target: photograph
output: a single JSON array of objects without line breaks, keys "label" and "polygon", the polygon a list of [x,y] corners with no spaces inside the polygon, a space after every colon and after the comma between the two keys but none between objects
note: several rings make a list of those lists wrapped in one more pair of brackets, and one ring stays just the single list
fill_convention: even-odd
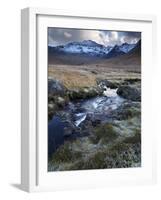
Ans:
[{"label": "photograph", "polygon": [[137,32],[124,30],[108,30],[108,24],[106,30],[82,29],[58,27],[47,27],[48,74],[47,81],[48,91],[47,95],[48,109],[48,125],[47,129],[48,139],[47,143],[48,151],[48,161],[47,166],[48,172],[79,170],[126,168],[134,168],[141,167],[141,93],[141,32]]}]

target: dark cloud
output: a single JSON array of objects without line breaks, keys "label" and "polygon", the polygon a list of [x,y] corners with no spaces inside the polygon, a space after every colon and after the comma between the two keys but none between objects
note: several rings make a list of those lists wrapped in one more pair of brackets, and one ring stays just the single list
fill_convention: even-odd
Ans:
[{"label": "dark cloud", "polygon": [[81,41],[85,39],[84,34],[84,30],[72,29],[56,28],[48,28],[48,44],[51,45],[55,45],[53,46],[65,44],[70,42],[77,41]]},{"label": "dark cloud", "polygon": [[141,33],[139,32],[134,32],[120,31],[92,30],[85,30],[61,28],[56,28],[50,27],[52,28],[48,28],[48,44],[53,46],[62,45],[71,42],[75,41],[92,40],[98,43],[102,44],[106,46],[108,45],[112,45],[112,46],[117,44],[119,45],[126,42],[129,43],[136,43],[141,37]]},{"label": "dark cloud", "polygon": [[141,34],[140,32],[136,32],[114,31],[100,31],[100,34],[99,34],[102,39],[104,44],[107,45],[114,45],[118,44],[119,45],[126,42],[129,43],[135,43],[141,38]]}]

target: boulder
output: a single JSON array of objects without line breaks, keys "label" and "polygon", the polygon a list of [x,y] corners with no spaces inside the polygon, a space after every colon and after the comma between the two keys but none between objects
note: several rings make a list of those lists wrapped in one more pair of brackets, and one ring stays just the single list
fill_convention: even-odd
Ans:
[{"label": "boulder", "polygon": [[65,122],[64,120],[64,135],[65,137],[69,137],[76,131],[76,127],[75,126],[70,120],[66,120]]},{"label": "boulder", "polygon": [[49,78],[48,81],[48,120],[51,120],[53,116],[56,112],[62,108],[64,108],[64,107],[69,101],[69,99],[67,95],[67,90],[61,82],[57,80]]},{"label": "boulder", "polygon": [[66,104],[67,103],[65,99],[63,97],[57,96],[55,100],[56,105],[58,105],[58,107],[63,108]]},{"label": "boulder", "polygon": [[48,94],[52,95],[56,95],[63,96],[65,95],[66,89],[64,85],[59,81],[58,80],[49,78],[48,81]]},{"label": "boulder", "polygon": [[132,87],[128,85],[123,85],[119,87],[117,91],[117,94],[122,97],[129,100],[134,101],[141,101],[141,91],[134,87]]},{"label": "boulder", "polygon": [[68,91],[68,95],[70,100],[85,99],[94,97],[99,96],[103,94],[103,89],[99,87],[93,87],[87,88],[88,87],[80,89],[75,89]]},{"label": "boulder", "polygon": [[55,96],[50,96],[49,94],[48,101],[48,118],[49,120],[53,118],[52,117],[56,112],[65,107],[65,106],[68,102],[68,98],[67,97]]},{"label": "boulder", "polygon": [[48,120],[51,120],[54,114],[58,109],[58,106],[56,104],[52,103],[48,103]]},{"label": "boulder", "polygon": [[97,82],[98,85],[102,88],[106,87],[111,89],[115,89],[119,87],[119,83],[110,81],[106,79],[101,80],[103,79],[98,79]]}]

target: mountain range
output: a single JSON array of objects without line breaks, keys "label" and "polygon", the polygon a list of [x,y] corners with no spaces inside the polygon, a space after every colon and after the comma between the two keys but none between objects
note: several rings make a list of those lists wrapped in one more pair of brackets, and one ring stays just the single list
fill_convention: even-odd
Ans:
[{"label": "mountain range", "polygon": [[141,46],[141,40],[139,40],[136,44],[132,44],[124,43],[120,45],[110,46],[105,46],[97,43],[91,40],[85,40],[81,42],[71,42],[67,44],[58,46],[48,46],[48,49],[49,55],[56,54],[65,54],[80,55],[96,57],[110,58],[126,54],[128,54],[134,50],[139,48],[139,43]]}]

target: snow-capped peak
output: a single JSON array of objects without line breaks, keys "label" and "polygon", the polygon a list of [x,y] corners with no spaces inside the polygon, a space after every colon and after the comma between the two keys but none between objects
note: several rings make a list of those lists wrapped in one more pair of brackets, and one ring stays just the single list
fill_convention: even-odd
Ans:
[{"label": "snow-capped peak", "polygon": [[127,53],[132,49],[134,48],[136,44],[132,44],[124,43],[123,44],[119,46],[119,49],[125,53]]},{"label": "snow-capped peak", "polygon": [[71,53],[74,54],[86,54],[92,56],[97,56],[106,57],[106,58],[115,56],[127,53],[135,47],[135,44],[131,44],[125,43],[119,46],[117,45],[113,46],[115,47],[107,46],[107,47],[103,45],[99,44],[94,41],[90,40],[85,40],[81,42],[71,42],[65,45],[58,46],[56,47],[52,47],[50,46],[51,49],[57,52]]},{"label": "snow-capped peak", "polygon": [[84,40],[80,43],[83,45],[92,46],[103,46],[91,40]]}]

